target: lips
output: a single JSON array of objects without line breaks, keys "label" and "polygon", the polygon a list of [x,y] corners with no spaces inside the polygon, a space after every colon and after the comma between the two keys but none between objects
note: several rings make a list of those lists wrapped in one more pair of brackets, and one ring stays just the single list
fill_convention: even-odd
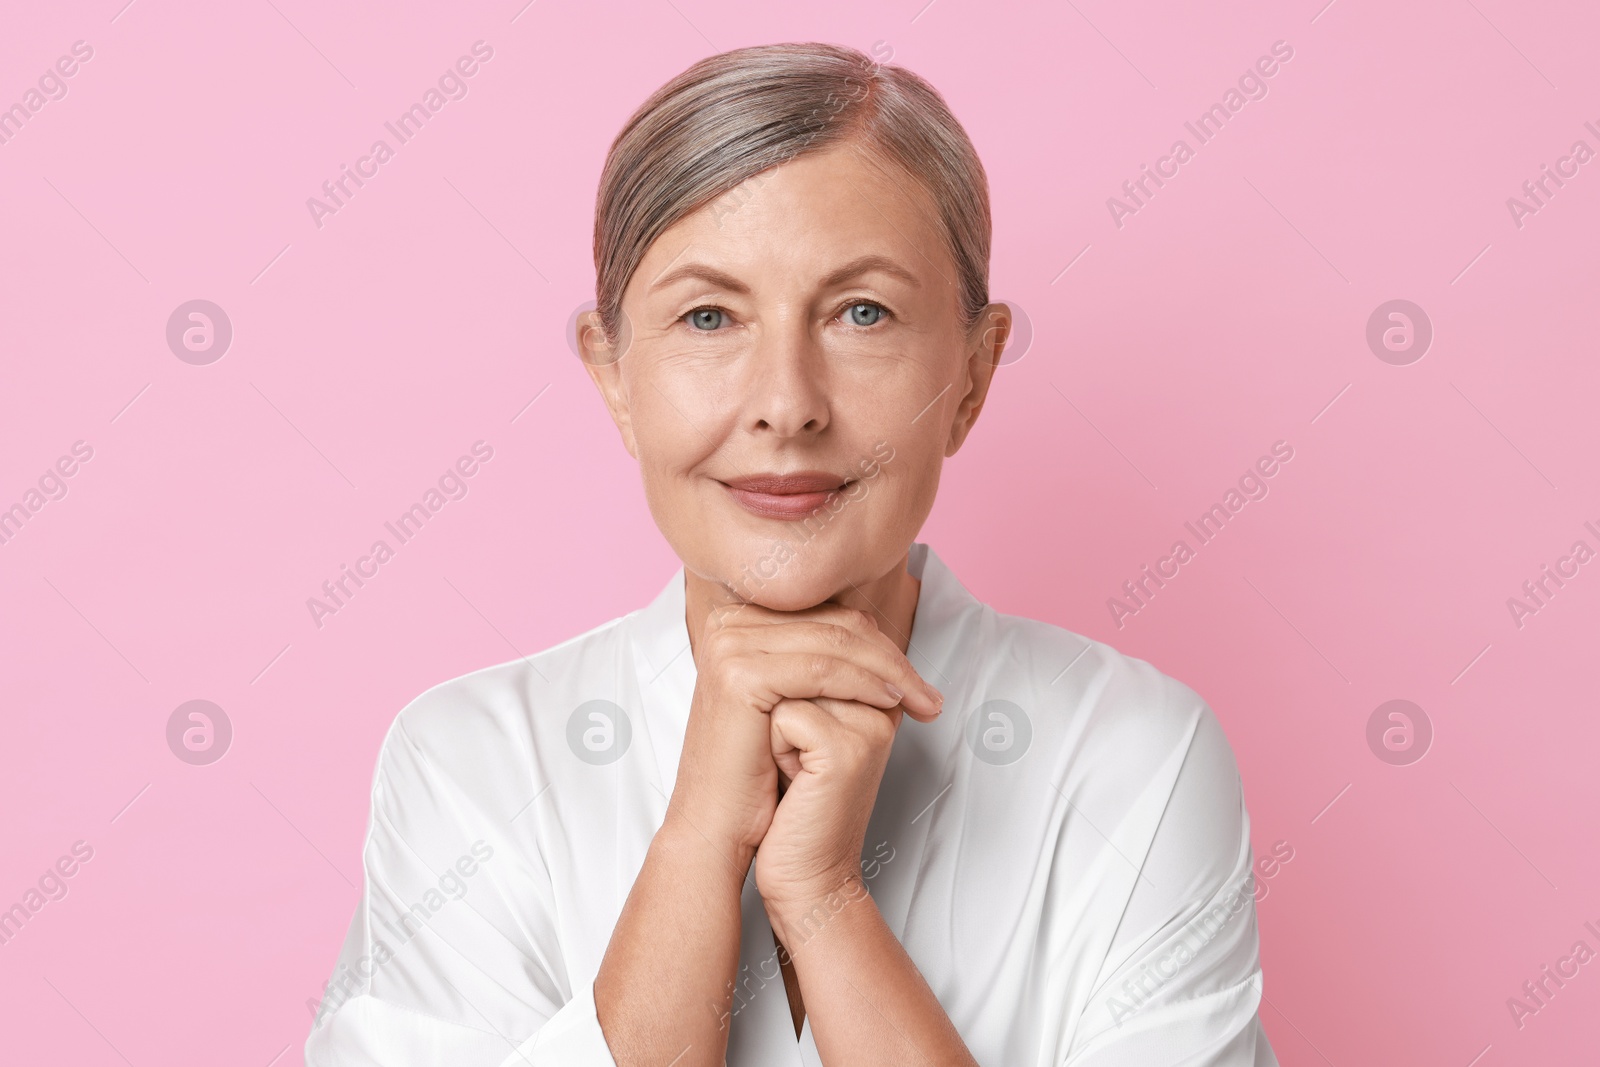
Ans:
[{"label": "lips", "polygon": [[762,517],[791,521],[800,519],[829,504],[833,496],[848,485],[851,480],[825,471],[801,471],[782,474],[763,473],[739,477],[722,483],[737,502],[748,511]]}]

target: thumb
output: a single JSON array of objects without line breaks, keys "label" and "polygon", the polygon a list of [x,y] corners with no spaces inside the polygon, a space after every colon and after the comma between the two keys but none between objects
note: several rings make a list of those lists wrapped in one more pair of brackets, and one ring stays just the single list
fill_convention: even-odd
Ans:
[{"label": "thumb", "polygon": [[774,759],[791,779],[826,747],[831,734],[838,724],[835,718],[811,701],[797,698],[785,698],[776,703],[769,715],[770,721],[771,749]]}]

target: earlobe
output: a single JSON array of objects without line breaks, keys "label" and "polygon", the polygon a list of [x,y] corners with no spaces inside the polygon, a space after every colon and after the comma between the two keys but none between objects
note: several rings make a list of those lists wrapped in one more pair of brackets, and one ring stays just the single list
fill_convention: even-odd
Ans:
[{"label": "earlobe", "polygon": [[623,385],[618,365],[613,363],[598,366],[591,364],[586,367],[590,376],[597,386],[611,416],[621,435],[624,446],[630,455],[637,460],[638,456],[632,424],[630,408]]},{"label": "earlobe", "polygon": [[630,455],[637,459],[637,452],[632,425],[630,408],[616,363],[597,367],[592,365],[587,369],[599,388],[608,410],[622,437],[624,446]]},{"label": "earlobe", "polygon": [[590,312],[580,317],[576,325],[578,350],[586,371],[598,389],[607,408],[622,437],[625,449],[637,460],[637,451],[631,424],[631,416],[617,351],[606,339],[597,313]]},{"label": "earlobe", "polygon": [[959,409],[956,421],[952,423],[944,454],[946,458],[954,456],[960,448],[975,423],[983,403],[981,399],[973,403],[970,399],[972,395],[969,391],[968,398],[964,399]]},{"label": "earlobe", "polygon": [[974,325],[969,343],[972,347],[964,365],[967,388],[957,406],[945,452],[947,458],[954,455],[959,449],[975,423],[985,401],[1010,333],[1011,321],[1010,309],[1004,303],[992,303],[985,308]]}]

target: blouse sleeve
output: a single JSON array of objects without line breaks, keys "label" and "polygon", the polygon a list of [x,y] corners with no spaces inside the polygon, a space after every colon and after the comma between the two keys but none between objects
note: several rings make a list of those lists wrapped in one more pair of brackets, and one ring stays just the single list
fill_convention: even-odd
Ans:
[{"label": "blouse sleeve", "polygon": [[1257,1015],[1262,988],[1249,822],[1234,756],[1212,711],[1202,705],[1196,728],[1122,920],[1075,1033],[1065,1067],[1278,1067]]},{"label": "blouse sleeve", "polygon": [[[459,745],[445,758],[414,740],[403,711],[384,742],[374,779],[369,826],[363,852],[364,890],[304,1049],[307,1067],[474,1067],[616,1067],[597,1019],[591,979],[570,976],[562,954],[549,873],[528,832],[487,800],[509,776],[491,763],[507,745]],[[443,735],[412,720],[417,737]]]}]

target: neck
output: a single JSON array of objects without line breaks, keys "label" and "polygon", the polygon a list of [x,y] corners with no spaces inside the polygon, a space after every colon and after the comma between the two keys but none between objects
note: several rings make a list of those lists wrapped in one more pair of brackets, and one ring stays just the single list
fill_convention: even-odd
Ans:
[{"label": "neck", "polygon": [[[907,568],[909,552],[886,574],[865,583],[845,582],[843,589],[826,598],[823,602],[864,611],[873,617],[880,630],[892,640],[903,653],[907,651],[921,587],[920,580],[911,576]],[[714,608],[744,602],[722,583],[705,579],[685,568],[685,619],[690,641],[691,654],[696,656],[707,617]]]}]

